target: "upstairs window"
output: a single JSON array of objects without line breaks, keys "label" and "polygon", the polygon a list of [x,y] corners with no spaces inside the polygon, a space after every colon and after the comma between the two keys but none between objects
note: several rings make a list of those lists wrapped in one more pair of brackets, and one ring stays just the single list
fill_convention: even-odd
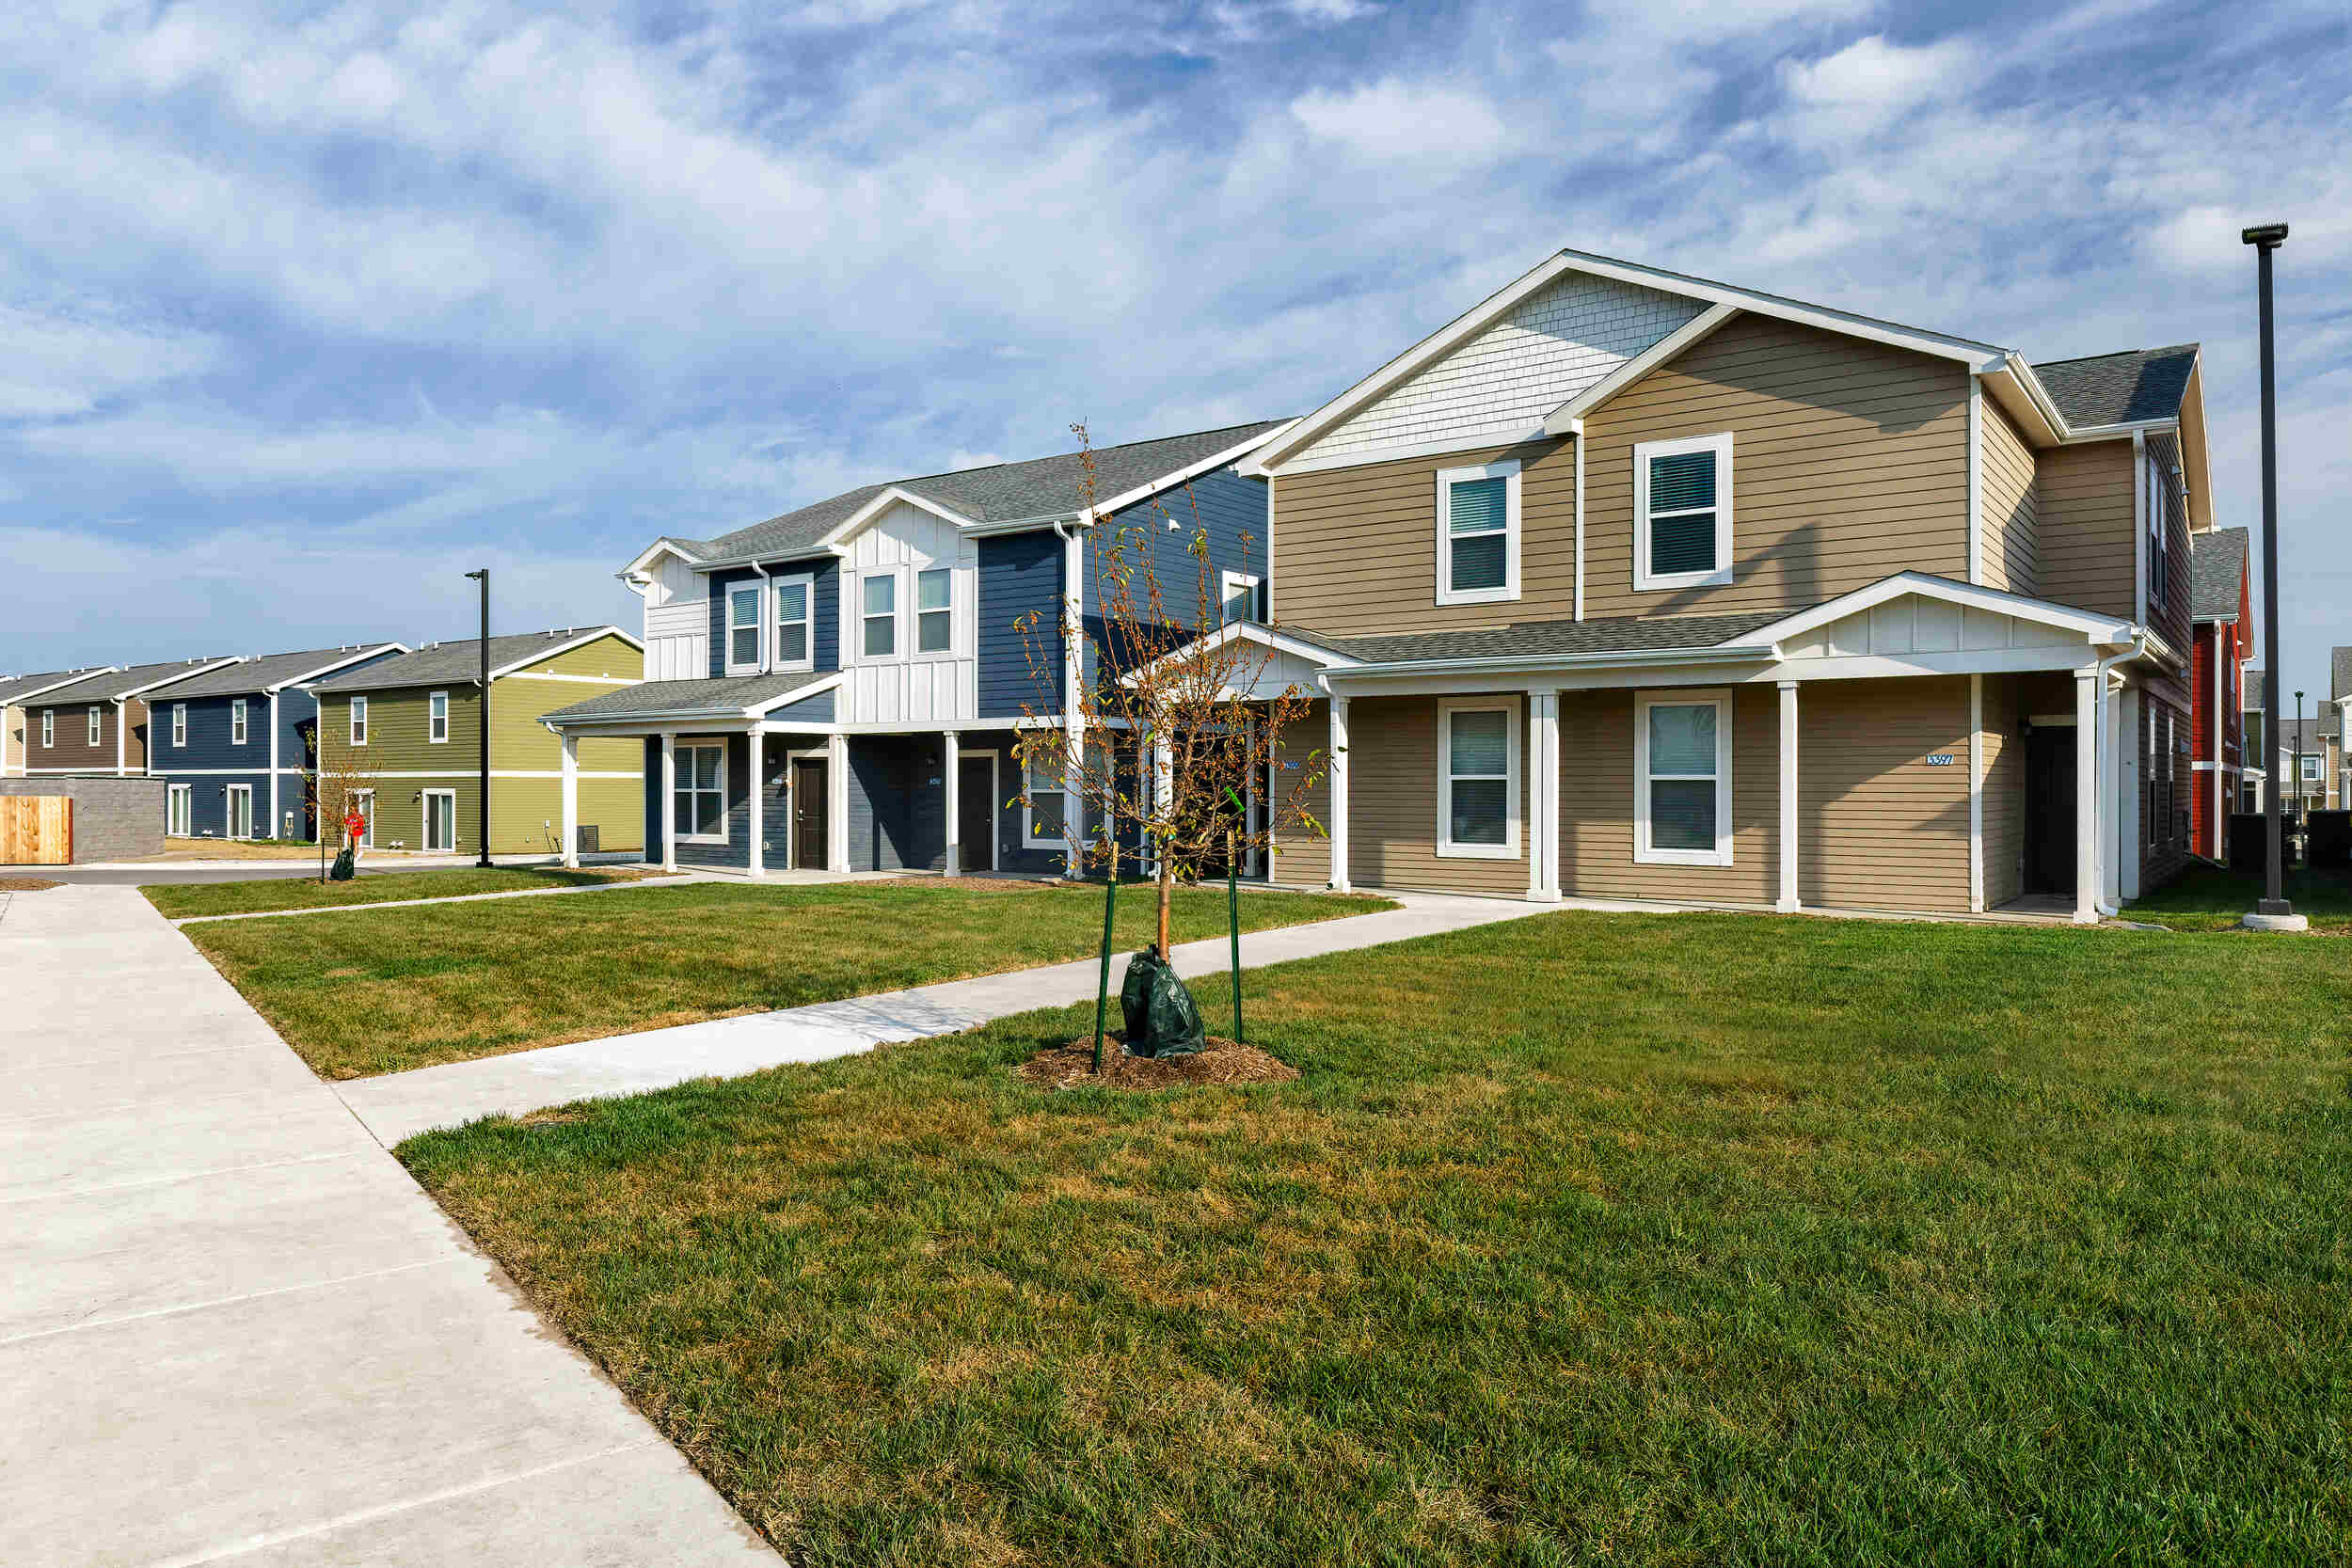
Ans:
[{"label": "upstairs window", "polygon": [[187,707],[185,703],[175,703],[172,707],[170,724],[170,743],[175,747],[183,747],[186,744],[187,729]]},{"label": "upstairs window", "polygon": [[2170,486],[2167,467],[2154,452],[2148,452],[2144,458],[2148,546],[2148,601],[2152,610],[2161,610],[2167,605],[2169,584],[2169,519]]},{"label": "upstairs window", "polygon": [[1634,450],[1635,589],[1646,591],[1728,584],[1731,580],[1733,436],[1726,433],[1698,437],[1637,444]]},{"label": "upstairs window", "polygon": [[760,662],[761,614],[762,587],[758,582],[733,587],[728,594],[728,627],[727,670],[730,674],[757,673]]},{"label": "upstairs window", "polygon": [[1445,605],[1502,601],[1518,598],[1520,464],[1507,460],[1486,466],[1440,470],[1437,475],[1438,529],[1437,604]]},{"label": "upstairs window", "polygon": [[[230,715],[231,743],[241,745],[247,742],[247,699],[235,697],[232,701]],[[175,705],[174,724],[176,744],[183,735],[183,705]]]},{"label": "upstairs window", "polygon": [[94,704],[86,709],[87,745],[95,747],[101,744],[103,729],[102,707]]},{"label": "upstairs window", "polygon": [[446,743],[449,738],[450,720],[449,694],[446,690],[430,692],[428,698],[428,739],[430,743]]},{"label": "upstairs window", "polygon": [[868,658],[888,658],[897,654],[896,594],[897,580],[895,575],[882,574],[864,578],[861,581],[862,608],[862,657]]},{"label": "upstairs window", "polygon": [[354,746],[365,746],[368,742],[368,701],[366,697],[354,695],[350,700],[349,729],[349,743]]},{"label": "upstairs window", "polygon": [[1439,707],[1439,856],[1473,858],[1515,858],[1518,854],[1518,708],[1517,699],[1467,698],[1444,701]]},{"label": "upstairs window", "polygon": [[924,569],[917,574],[916,650],[917,654],[944,654],[952,649],[952,572],[946,568]]},{"label": "upstairs window", "polygon": [[55,709],[44,709],[41,715],[40,734],[42,749],[50,749],[54,747],[55,729]]},{"label": "upstairs window", "polygon": [[774,666],[779,670],[804,670],[812,667],[812,610],[813,577],[801,576],[776,578],[773,584],[774,607]]},{"label": "upstairs window", "polygon": [[1221,580],[1223,624],[1251,621],[1263,623],[1267,619],[1263,583],[1257,576],[1225,571]]},{"label": "upstairs window", "polygon": [[1707,691],[1641,698],[1636,708],[1635,811],[1635,860],[1639,863],[1725,866],[1732,864],[1729,698],[1725,691]]}]

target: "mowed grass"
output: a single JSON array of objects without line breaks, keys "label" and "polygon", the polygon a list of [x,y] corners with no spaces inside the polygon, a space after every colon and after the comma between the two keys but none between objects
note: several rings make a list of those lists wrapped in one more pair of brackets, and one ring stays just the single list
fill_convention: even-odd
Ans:
[{"label": "mowed grass", "polygon": [[[2345,972],[2337,944],[2057,929],[1563,913],[1249,974],[1249,1036],[1301,1069],[1298,1084],[1127,1096],[1025,1089],[1011,1065],[1086,1026],[1086,1009],[1056,1010],[864,1057],[421,1136],[398,1150],[415,1174],[796,1564],[1781,1564],[2344,1562],[2352,1535],[2352,1253]],[[1214,1032],[1229,1022],[1211,984],[1199,989]]]},{"label": "mowed grass", "polygon": [[[182,928],[315,1070],[331,1079],[368,1076],[542,1045],[821,1002],[1082,958],[1098,950],[1104,897],[1098,886],[926,882],[776,887],[700,883],[596,894],[358,911],[327,919],[253,920],[195,925]],[[1392,909],[1389,900],[1252,891],[1239,904],[1246,931]],[[1225,891],[1178,889],[1177,941],[1217,936],[1227,928]],[[1117,941],[1132,948],[1152,940],[1152,903],[1146,890],[1120,898]]]},{"label": "mowed grass", "polygon": [[302,878],[280,878],[234,882],[144,885],[139,890],[168,918],[300,910],[493,893],[601,886],[615,880],[635,880],[644,873],[634,867],[564,869],[479,867],[359,876],[342,882]]},{"label": "mowed grass", "polygon": [[[2200,863],[2170,883],[2122,909],[2123,918],[2161,924],[2177,930],[2217,930],[2234,928],[2264,895],[2265,882],[2263,875],[2233,872]],[[2342,871],[2289,869],[2281,887],[2296,912],[2309,916],[2312,931],[2352,934],[2352,875]]]}]

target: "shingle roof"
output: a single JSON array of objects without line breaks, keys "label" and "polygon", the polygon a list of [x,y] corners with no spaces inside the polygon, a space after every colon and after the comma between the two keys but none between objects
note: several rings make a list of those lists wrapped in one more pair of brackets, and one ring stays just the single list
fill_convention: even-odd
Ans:
[{"label": "shingle roof", "polygon": [[2119,424],[2170,418],[2177,414],[2201,346],[2195,342],[2038,364],[2031,367],[2069,423],[2077,427]]},{"label": "shingle roof", "polygon": [[599,695],[548,713],[546,718],[626,719],[634,717],[705,714],[727,717],[838,675],[838,672],[806,672],[711,679],[687,679],[645,682]]},{"label": "shingle roof", "polygon": [[1367,663],[1386,663],[1430,659],[1476,659],[1706,648],[1725,642],[1791,614],[1785,609],[1768,612],[1723,615],[1562,620],[1519,624],[1499,628],[1359,637],[1338,636],[1287,626],[1282,631]]},{"label": "shingle roof", "polygon": [[[708,541],[671,540],[704,561],[748,557],[783,558],[806,551],[878,495],[893,487],[907,490],[977,522],[991,523],[1074,515],[1087,504],[1081,453],[1073,453],[866,485]],[[1267,420],[1095,450],[1095,501],[1103,501],[1172,474],[1279,426],[1284,420]]]},{"label": "shingle roof", "polygon": [[45,688],[55,687],[84,671],[65,670],[38,674],[20,675],[0,680],[0,705],[11,703],[25,694],[39,691]]},{"label": "shingle roof", "polygon": [[2191,608],[2193,620],[2211,620],[2235,617],[2241,610],[2249,548],[2249,532],[2242,527],[2191,535]]},{"label": "shingle roof", "polygon": [[51,692],[41,694],[36,701],[42,706],[103,701],[167,680],[175,673],[191,673],[217,661],[212,657],[161,662],[103,673]]},{"label": "shingle roof", "polygon": [[[316,683],[312,689],[326,693],[387,689],[450,683],[468,684],[477,680],[480,665],[480,639],[442,642]],[[498,636],[489,639],[489,667],[496,670],[600,634],[619,631],[618,626],[603,626]]]},{"label": "shingle roof", "polygon": [[2352,647],[2339,646],[2331,649],[2331,673],[2330,692],[2331,700],[2352,695]]},{"label": "shingle roof", "polygon": [[327,666],[362,657],[389,643],[378,643],[357,647],[342,647],[260,656],[173,685],[169,689],[174,700],[263,691],[271,687],[306,677]]}]

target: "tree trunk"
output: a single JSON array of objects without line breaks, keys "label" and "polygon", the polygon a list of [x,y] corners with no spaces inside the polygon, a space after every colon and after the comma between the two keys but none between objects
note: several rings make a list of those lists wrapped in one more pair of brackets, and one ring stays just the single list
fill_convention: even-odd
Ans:
[{"label": "tree trunk", "polygon": [[1163,849],[1158,868],[1156,938],[1161,956],[1166,958],[1171,951],[1171,913],[1173,880],[1173,860]]}]

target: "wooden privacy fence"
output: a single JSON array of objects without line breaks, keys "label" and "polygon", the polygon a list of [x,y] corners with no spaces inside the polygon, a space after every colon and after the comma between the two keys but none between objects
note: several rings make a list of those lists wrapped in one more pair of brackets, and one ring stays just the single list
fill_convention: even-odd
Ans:
[{"label": "wooden privacy fence", "polygon": [[0,864],[69,864],[72,859],[72,800],[59,796],[0,796]]}]

